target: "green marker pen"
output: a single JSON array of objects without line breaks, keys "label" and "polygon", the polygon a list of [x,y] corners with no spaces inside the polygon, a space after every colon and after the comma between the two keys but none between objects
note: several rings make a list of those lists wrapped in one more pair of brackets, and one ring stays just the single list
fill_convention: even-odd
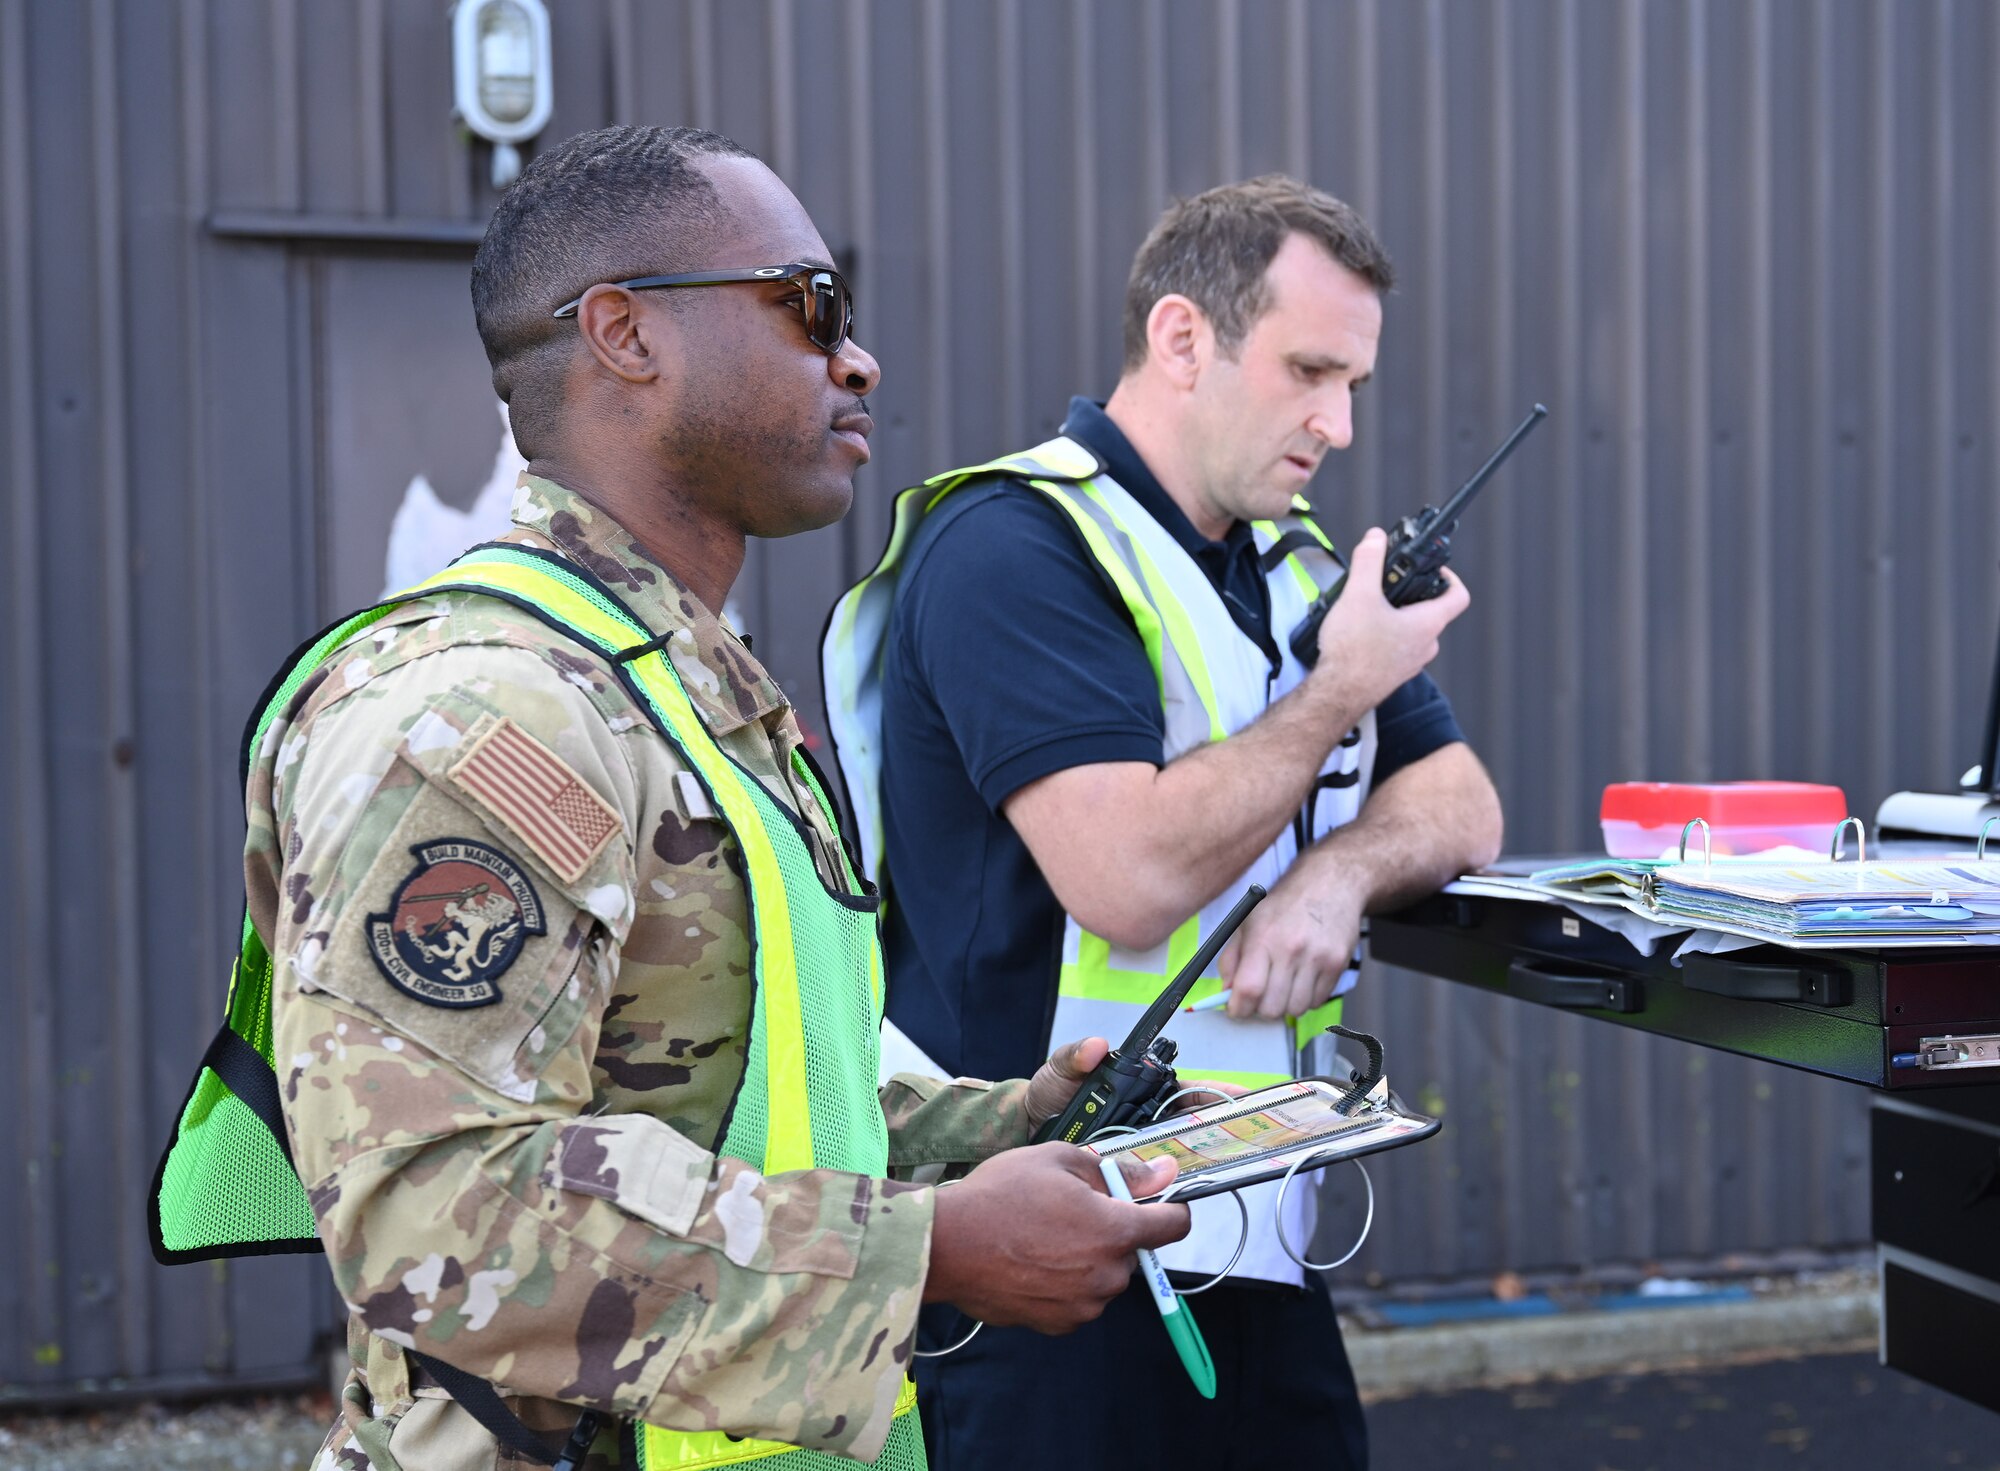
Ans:
[{"label": "green marker pen", "polygon": [[[1137,1253],[1141,1274],[1152,1294],[1169,1336],[1195,1387],[1204,1398],[1215,1399],[1216,1375],[1211,1357],[1191,1311],[1169,1282],[1155,1252],[1141,1247]],[[1100,1160],[1100,1168],[1112,1197],[1130,1202],[1133,1198],[1116,1158],[1106,1157]]]}]

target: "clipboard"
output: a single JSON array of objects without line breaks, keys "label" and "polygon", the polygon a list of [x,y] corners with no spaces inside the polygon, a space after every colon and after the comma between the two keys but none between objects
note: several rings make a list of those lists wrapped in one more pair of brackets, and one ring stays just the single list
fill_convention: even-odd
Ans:
[{"label": "clipboard", "polygon": [[1440,1131],[1442,1120],[1407,1111],[1381,1081],[1363,1097],[1351,1098],[1354,1089],[1325,1076],[1294,1080],[1182,1113],[1129,1134],[1084,1143],[1082,1147],[1103,1159],[1174,1157],[1181,1171],[1169,1186],[1144,1201],[1192,1201],[1421,1141]]}]

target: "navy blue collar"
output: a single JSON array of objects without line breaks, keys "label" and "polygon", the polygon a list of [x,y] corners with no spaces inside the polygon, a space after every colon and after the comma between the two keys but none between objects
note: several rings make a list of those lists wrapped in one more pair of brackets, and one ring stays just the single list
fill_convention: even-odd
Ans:
[{"label": "navy blue collar", "polygon": [[1248,524],[1234,521],[1222,541],[1211,541],[1199,533],[1100,403],[1083,396],[1072,397],[1061,433],[1084,444],[1099,456],[1111,477],[1137,501],[1189,553],[1205,563],[1203,553],[1216,558],[1235,550],[1239,544],[1254,544]]},{"label": "navy blue collar", "polygon": [[1275,661],[1277,654],[1270,628],[1269,596],[1251,526],[1241,520],[1232,522],[1221,542],[1207,539],[1194,526],[1100,404],[1083,396],[1072,397],[1061,433],[1085,445],[1101,459],[1108,473],[1195,561],[1222,597],[1235,623]]}]

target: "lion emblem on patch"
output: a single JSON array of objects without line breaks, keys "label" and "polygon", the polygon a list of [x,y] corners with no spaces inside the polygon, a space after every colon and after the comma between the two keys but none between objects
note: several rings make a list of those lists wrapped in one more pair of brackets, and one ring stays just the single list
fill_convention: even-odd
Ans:
[{"label": "lion emblem on patch", "polygon": [[543,906],[531,882],[516,863],[490,846],[461,839],[442,839],[411,847],[417,865],[398,887],[387,912],[367,916],[369,948],[378,967],[393,986],[427,1004],[455,1008],[478,1007],[501,999],[497,980],[519,956],[528,936],[546,933]]}]

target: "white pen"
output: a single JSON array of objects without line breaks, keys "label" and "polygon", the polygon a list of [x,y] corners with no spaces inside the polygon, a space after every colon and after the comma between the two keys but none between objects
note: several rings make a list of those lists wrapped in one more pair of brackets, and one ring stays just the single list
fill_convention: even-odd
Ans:
[{"label": "white pen", "polygon": [[[1199,1394],[1212,1401],[1216,1392],[1216,1374],[1212,1359],[1192,1312],[1171,1285],[1154,1251],[1141,1247],[1136,1252],[1139,1269],[1177,1353]],[[1111,1197],[1130,1202],[1133,1198],[1117,1158],[1104,1156],[1098,1163]]]}]

